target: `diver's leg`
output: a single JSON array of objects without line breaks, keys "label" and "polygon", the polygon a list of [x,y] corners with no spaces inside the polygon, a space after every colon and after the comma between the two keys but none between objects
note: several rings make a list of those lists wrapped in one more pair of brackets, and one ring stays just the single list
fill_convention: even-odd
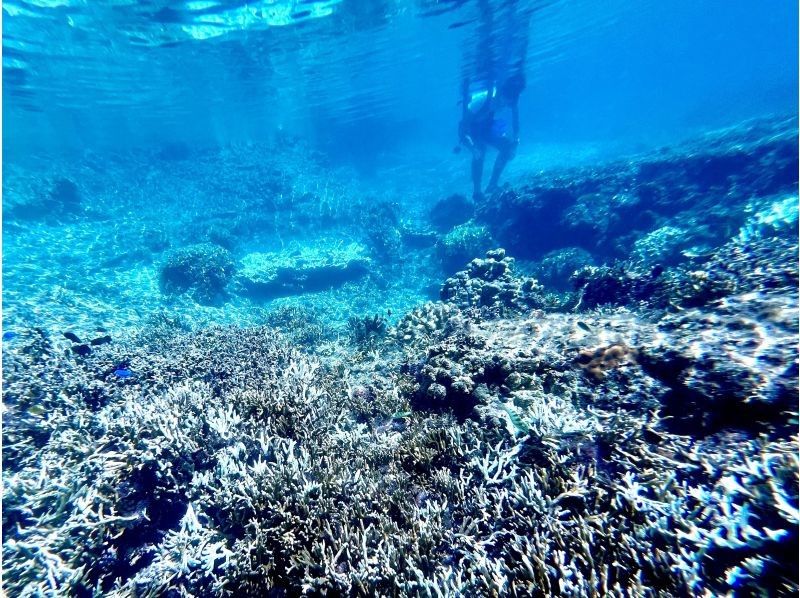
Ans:
[{"label": "diver's leg", "polygon": [[491,177],[486,191],[491,194],[498,190],[498,183],[504,169],[512,156],[512,148],[510,144],[505,143],[499,146]]},{"label": "diver's leg", "polygon": [[473,149],[471,169],[473,188],[473,196],[477,198],[482,195],[481,185],[486,147],[482,145],[476,145]]}]

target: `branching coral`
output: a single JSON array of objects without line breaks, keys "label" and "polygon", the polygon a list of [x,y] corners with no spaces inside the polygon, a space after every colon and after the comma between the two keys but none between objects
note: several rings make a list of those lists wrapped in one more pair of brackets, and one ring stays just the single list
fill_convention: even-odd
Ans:
[{"label": "branching coral", "polygon": [[354,316],[348,320],[348,331],[351,341],[357,346],[361,348],[368,348],[373,347],[385,338],[388,332],[388,325],[386,319],[378,313],[377,315],[360,317]]},{"label": "branching coral", "polygon": [[[660,388],[637,365],[624,377],[608,376],[590,385],[573,358],[581,346],[627,347],[651,334],[652,328],[632,329],[630,314],[611,312],[580,328],[574,315],[540,313],[529,319],[468,320],[457,308],[431,305],[408,317],[397,330],[415,330],[419,319],[435,322],[400,342],[403,358],[421,351],[422,363],[408,361],[403,371],[386,369],[387,384],[365,379],[341,364],[334,367],[302,354],[268,329],[211,328],[195,332],[163,331],[101,346],[85,358],[66,353],[44,333],[32,335],[7,352],[4,494],[4,590],[11,595],[69,594],[248,596],[269,594],[390,595],[676,595],[796,589],[797,567],[786,556],[797,539],[797,438],[748,438],[729,432],[702,439],[672,433],[657,410]],[[460,392],[473,403],[459,421],[448,408],[416,411],[414,382],[450,400]],[[134,375],[120,380],[110,373],[123,360]],[[43,417],[27,413],[35,399],[51,408]]]},{"label": "branching coral", "polygon": [[168,254],[161,268],[160,279],[162,290],[169,294],[178,294],[191,291],[200,302],[214,302],[226,294],[226,287],[232,279],[235,269],[233,260],[229,252],[221,246],[208,243],[203,243],[176,249]]}]

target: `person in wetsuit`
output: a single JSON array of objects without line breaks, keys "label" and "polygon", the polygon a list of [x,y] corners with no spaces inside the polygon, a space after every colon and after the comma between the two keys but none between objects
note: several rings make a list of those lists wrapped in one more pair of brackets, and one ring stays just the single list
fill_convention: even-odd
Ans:
[{"label": "person in wetsuit", "polygon": [[525,65],[531,8],[521,8],[518,0],[477,0],[477,26],[474,45],[466,51],[461,93],[462,111],[458,129],[459,143],[470,150],[472,155],[471,170],[474,198],[479,199],[483,197],[482,183],[485,154],[490,145],[498,151],[486,193],[491,195],[498,190],[499,179],[508,162],[514,157],[519,141],[519,97],[525,87]]},{"label": "person in wetsuit", "polygon": [[472,151],[471,171],[473,186],[473,195],[477,200],[482,197],[482,177],[487,146],[491,146],[497,149],[497,155],[486,192],[489,196],[497,191],[500,177],[507,164],[514,156],[519,143],[519,118],[518,101],[525,84],[524,76],[520,73],[511,76],[501,83],[499,87],[495,85],[470,93],[468,84],[464,85],[462,117],[459,126],[459,141]]}]

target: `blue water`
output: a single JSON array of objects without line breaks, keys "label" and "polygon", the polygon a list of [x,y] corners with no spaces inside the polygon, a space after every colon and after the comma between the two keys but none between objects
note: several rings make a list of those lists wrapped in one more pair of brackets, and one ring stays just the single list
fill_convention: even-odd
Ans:
[{"label": "blue water", "polygon": [[609,0],[164,0],[138,1],[11,0],[3,3],[2,299],[4,596],[373,596],[794,595],[797,591],[798,483],[798,6],[796,2]]},{"label": "blue water", "polygon": [[[361,164],[402,148],[436,154],[453,145],[462,58],[475,46],[477,2],[333,2],[240,4],[223,2],[142,5],[93,3],[91,7],[59,2],[9,2],[4,5],[4,148],[12,161],[34,151],[81,151],[86,148],[120,149],[167,142],[183,142],[202,147],[269,138],[277,128],[312,138],[326,151]],[[524,144],[588,143],[650,147],[679,139],[700,128],[720,126],[751,115],[797,111],[797,5],[792,2],[775,2],[766,7],[742,0],[672,3],[615,1],[607,2],[532,2],[526,65],[529,83],[521,104]],[[311,12],[297,21],[290,15]]]}]

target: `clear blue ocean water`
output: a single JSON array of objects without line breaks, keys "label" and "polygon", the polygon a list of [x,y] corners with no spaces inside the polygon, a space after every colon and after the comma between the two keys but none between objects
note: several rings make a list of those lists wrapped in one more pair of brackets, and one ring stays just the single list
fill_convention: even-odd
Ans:
[{"label": "clear blue ocean water", "polygon": [[790,595],[797,590],[797,230],[798,6],[797,2],[608,0],[185,0],[8,0],[2,6],[3,589],[9,596],[588,595]]},{"label": "clear blue ocean water", "polygon": [[[7,2],[3,11],[4,146],[9,161],[18,161],[35,152],[111,151],[176,142],[200,148],[270,139],[277,128],[306,137],[336,159],[362,166],[396,167],[399,150],[438,156],[453,146],[463,62],[480,46],[477,2],[447,2],[265,2],[132,3]],[[614,1],[606,2],[518,2],[517,12],[532,11],[533,15],[505,17],[513,24],[499,23],[496,38],[527,36],[525,68],[529,84],[520,103],[524,145],[593,144],[647,148],[679,140],[693,132],[768,113],[795,113],[797,101],[797,5],[782,1],[763,6],[740,0],[671,3]]]}]

